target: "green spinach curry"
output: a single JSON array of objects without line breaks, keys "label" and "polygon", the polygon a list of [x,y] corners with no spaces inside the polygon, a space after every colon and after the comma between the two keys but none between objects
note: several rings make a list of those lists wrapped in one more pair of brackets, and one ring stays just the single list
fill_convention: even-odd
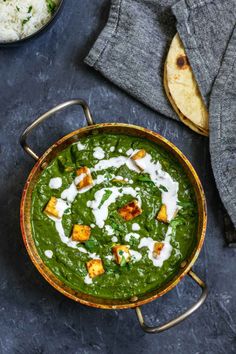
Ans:
[{"label": "green spinach curry", "polygon": [[38,252],[43,261],[60,280],[73,289],[97,296],[110,299],[125,299],[148,292],[161,286],[171,279],[179,269],[181,262],[189,256],[196,244],[197,206],[193,190],[184,171],[174,157],[160,147],[145,139],[130,136],[98,133],[81,139],[61,152],[42,173],[33,192],[31,217],[33,235]]}]

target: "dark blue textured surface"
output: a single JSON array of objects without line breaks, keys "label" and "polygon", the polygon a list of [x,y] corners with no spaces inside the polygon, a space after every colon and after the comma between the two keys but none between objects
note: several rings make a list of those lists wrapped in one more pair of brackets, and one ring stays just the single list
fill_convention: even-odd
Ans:
[{"label": "dark blue textured surface", "polygon": [[[1,165],[1,180],[0,195],[1,201],[0,274],[0,353],[19,353],[23,354],[46,353],[80,354],[107,353],[131,353],[164,354],[169,353],[192,354],[230,354],[236,352],[236,250],[224,246],[222,212],[210,165],[207,139],[197,135],[181,124],[161,116],[150,110],[121,91],[81,62],[107,19],[109,0],[96,0],[90,1],[68,0],[61,16],[55,26],[41,37],[19,48],[0,49],[0,102],[1,136],[0,143]],[[142,333],[133,310],[115,311],[104,311],[82,306],[62,296],[46,283],[31,263],[23,245],[19,225],[19,204],[23,185],[34,163],[19,147],[18,140],[20,132],[39,114],[56,104],[71,98],[83,97],[89,103],[96,122],[127,122],[142,125],[160,133],[177,145],[187,156],[195,167],[202,181],[207,196],[209,219],[206,240],[203,249],[194,269],[208,284],[210,292],[207,302],[190,318],[171,330],[158,335],[150,335]],[[195,301],[200,290],[189,280],[185,278],[175,289],[163,297],[143,308],[148,322],[160,323],[174,316]],[[60,136],[83,125],[82,113],[75,109],[70,109],[67,114],[59,115],[37,130],[31,141],[36,152],[41,152]]]}]

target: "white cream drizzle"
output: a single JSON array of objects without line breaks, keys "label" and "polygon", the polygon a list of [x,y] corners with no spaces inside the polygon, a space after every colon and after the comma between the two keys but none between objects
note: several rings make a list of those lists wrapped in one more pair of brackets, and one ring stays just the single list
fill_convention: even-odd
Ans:
[{"label": "white cream drizzle", "polygon": [[77,145],[78,150],[80,151],[85,149],[85,145],[84,145],[80,142],[78,142]]},{"label": "white cream drizzle", "polygon": [[88,253],[88,252],[85,248],[81,247],[77,247],[78,250],[83,253]]},{"label": "white cream drizzle", "polygon": [[77,185],[88,175],[85,173],[81,173],[80,175],[75,177],[74,182],[75,185]]},{"label": "white cream drizzle", "polygon": [[132,226],[132,230],[135,231],[139,231],[140,229],[140,225],[137,223],[133,223]]},{"label": "white cream drizzle", "polygon": [[60,177],[54,177],[56,178],[51,178],[49,182],[49,187],[52,189],[59,189],[62,185],[62,178]]},{"label": "white cream drizzle", "polygon": [[77,246],[78,242],[72,240],[71,237],[69,239],[65,234],[64,229],[62,223],[62,218],[64,213],[70,206],[70,204],[59,198],[57,199],[56,208],[57,212],[58,210],[59,218],[54,217],[49,215],[47,216],[55,223],[55,227],[57,231],[62,242],[68,246],[72,248],[77,248]]},{"label": "white cream drizzle", "polygon": [[92,253],[88,252],[89,257],[92,259],[96,259],[100,260],[101,259],[100,256],[99,257],[96,253]]},{"label": "white cream drizzle", "polygon": [[129,156],[133,154],[134,151],[131,147],[130,149],[126,151],[126,155]]},{"label": "white cream drizzle", "polygon": [[132,258],[132,261],[137,262],[141,260],[142,256],[142,254],[140,252],[130,249],[130,254]]},{"label": "white cream drizzle", "polygon": [[124,177],[120,176],[115,176],[115,179],[121,181],[125,180],[124,179]]},{"label": "white cream drizzle", "polygon": [[113,228],[109,225],[105,225],[105,229],[108,235],[110,236],[114,234],[114,232]]},{"label": "white cream drizzle", "polygon": [[[162,191],[162,203],[166,205],[167,211],[168,221],[170,221],[175,215],[179,208],[177,204],[178,200],[178,190],[179,186],[178,182],[174,181],[170,175],[167,172],[163,171],[161,166],[159,162],[156,163],[152,162],[151,155],[147,154],[144,158],[140,159],[134,161],[124,156],[120,156],[111,158],[107,160],[102,160],[97,163],[92,169],[91,167],[91,172],[95,172],[107,169],[111,167],[118,168],[125,164],[129,167],[128,168],[137,172],[140,172],[140,170],[136,165],[138,160],[138,165],[142,167],[144,172],[149,174],[151,179],[157,187],[164,186],[168,191]],[[67,200],[71,203],[73,202],[78,193],[83,193],[87,191],[93,187],[92,185],[79,190],[78,191],[75,185],[74,181],[70,186],[61,193],[61,198]],[[94,181],[94,185],[102,183],[106,178],[104,175],[98,175],[96,181]],[[76,180],[76,183],[78,183],[78,177],[83,178],[79,175]],[[137,192],[141,189],[136,188]],[[132,151],[135,153],[139,150]]]},{"label": "white cream drizzle", "polygon": [[100,160],[104,159],[105,154],[104,150],[100,147],[96,147],[94,150],[93,155],[93,157]]},{"label": "white cream drizzle", "polygon": [[[76,177],[75,179],[68,188],[64,190],[61,194],[61,198],[66,200],[70,203],[72,203],[75,199],[78,194],[81,194],[86,192],[91,189],[95,185],[103,183],[107,178],[106,176],[102,175],[98,175],[96,180],[93,181],[93,184],[78,190],[76,186],[84,177],[86,175],[82,174],[81,175]],[[81,177],[82,175],[82,179]]]},{"label": "white cream drizzle", "polygon": [[[77,244],[80,242],[73,241],[71,237],[69,239],[65,234],[64,229],[62,224],[62,220],[60,219],[56,219],[55,222],[55,226],[58,233],[60,237],[61,241],[69,247],[73,248],[77,248]],[[53,220],[51,216],[50,218]]]},{"label": "white cream drizzle", "polygon": [[58,213],[60,219],[61,218],[62,218],[63,215],[66,209],[67,209],[71,206],[70,205],[60,198],[59,199],[58,197],[57,202],[55,207]]},{"label": "white cream drizzle", "polygon": [[[168,191],[161,191],[162,197],[162,204],[166,204],[168,220],[169,222],[176,214],[179,209],[178,202],[178,195],[179,183],[173,180],[171,176],[166,172],[162,168],[161,164],[158,162],[153,162],[150,154],[146,154],[142,159],[135,160],[135,163],[141,168],[143,172],[149,174],[150,178],[154,183],[157,187],[164,186]],[[135,154],[138,150],[134,151]]]},{"label": "white cream drizzle", "polygon": [[71,203],[73,202],[78,193],[78,191],[74,182],[75,181],[73,181],[70,186],[61,193],[61,198],[66,200]]},{"label": "white cream drizzle", "polygon": [[164,246],[159,255],[155,258],[153,255],[153,251],[154,245],[157,241],[154,240],[150,237],[146,237],[142,238],[138,247],[139,248],[147,247],[148,249],[148,258],[152,261],[154,266],[158,267],[162,267],[164,261],[168,259],[171,255],[172,250],[172,246],[170,243],[172,231],[172,229],[169,225],[165,238],[164,242],[163,240]]},{"label": "white cream drizzle", "polygon": [[109,255],[105,256],[106,259],[112,261],[110,260],[114,260],[114,256],[112,255]]},{"label": "white cream drizzle", "polygon": [[[111,167],[118,168],[125,164],[131,170],[140,173],[142,168],[144,173],[149,174],[151,179],[157,187],[164,186],[168,191],[162,191],[162,203],[166,205],[167,209],[168,221],[172,219],[179,208],[177,204],[178,200],[178,190],[179,186],[178,182],[174,181],[168,173],[162,170],[161,164],[152,162],[151,155],[147,154],[144,158],[133,161],[130,157],[120,156],[111,158],[106,160],[102,160],[104,151],[98,147],[94,152],[98,159],[102,159],[89,171],[96,172],[107,169]],[[105,221],[108,216],[108,209],[111,204],[115,202],[117,198],[126,195],[130,195],[138,200],[141,207],[141,200],[138,194],[141,188],[123,187],[123,188],[114,186],[110,188],[102,188],[94,194],[94,200],[87,202],[87,206],[91,208],[96,221],[96,225],[100,228],[105,227],[108,234],[113,235],[114,230],[109,225],[105,225]],[[87,253],[92,259],[100,259],[95,253],[90,253],[82,247],[78,247],[78,242],[74,241],[66,236],[64,230],[61,219],[65,211],[71,204],[79,193],[84,193],[93,187],[94,185],[103,183],[107,179],[106,175],[98,175],[96,179],[92,185],[79,190],[75,187],[84,176],[80,175],[72,182],[70,186],[61,193],[61,198],[57,199],[56,209],[58,210],[59,218],[49,217],[55,222],[55,226],[62,242],[68,246],[77,249],[82,252]],[[138,248],[148,247],[148,256],[152,261],[154,266],[161,267],[164,261],[170,257],[172,249],[170,242],[171,227],[169,226],[164,242],[164,246],[160,254],[157,258],[153,258],[153,247],[155,242],[151,237],[142,238]],[[100,206],[101,201],[106,190],[110,190],[112,193],[106,201]],[[140,235],[136,233],[130,233],[125,236],[125,240],[129,242],[130,238],[134,237],[138,239]],[[138,251],[130,250],[134,259],[140,260],[142,256]],[[51,179],[51,185],[55,187],[59,185],[59,181],[57,177]],[[141,228],[136,222],[132,226],[132,231],[137,231]],[[130,149],[125,153],[130,156],[139,150]],[[92,280],[87,274],[85,282],[90,285]],[[79,151],[86,147],[79,142],[77,145]],[[118,240],[116,236],[113,236],[112,241],[117,243]],[[120,179],[125,179],[120,176],[111,176]]]},{"label": "white cream drizzle", "polygon": [[[115,202],[117,198],[122,196],[125,195],[130,195],[138,200],[141,207],[141,200],[135,189],[131,187],[125,187],[121,189],[120,187],[112,187],[110,188],[103,188],[97,191],[94,195],[94,200],[90,201],[87,202],[87,207],[91,208],[96,221],[96,225],[100,228],[104,227],[105,221],[107,219],[108,215],[108,208],[111,204]],[[104,201],[105,202],[101,205],[100,205],[103,197],[107,190],[112,192],[108,199]]]},{"label": "white cream drizzle", "polygon": [[51,259],[53,256],[53,251],[49,250],[46,250],[44,253],[47,258]]},{"label": "white cream drizzle", "polygon": [[48,215],[49,218],[55,222],[55,227],[57,231],[62,242],[71,248],[78,249],[80,252],[87,253],[91,259],[100,259],[100,258],[96,253],[92,253],[88,252],[85,248],[81,247],[77,247],[79,246],[77,245],[81,243],[77,241],[73,241],[71,237],[68,238],[65,234],[64,229],[62,223],[62,219],[59,219]]},{"label": "white cream drizzle", "polygon": [[88,285],[89,285],[93,283],[92,279],[89,275],[88,273],[84,278],[84,283]]},{"label": "white cream drizzle", "polygon": [[109,159],[106,160],[106,159],[99,161],[92,169],[91,167],[91,172],[95,171],[99,171],[107,169],[112,167],[117,168],[121,167],[121,166],[126,164],[130,170],[137,171],[135,172],[140,172],[138,168],[134,163],[133,160],[130,159],[124,156],[120,156],[116,157],[113,157]]},{"label": "white cream drizzle", "polygon": [[140,237],[141,236],[137,233],[131,232],[132,233],[128,233],[125,237],[125,241],[130,242],[130,240],[132,237],[136,239],[139,239]]}]

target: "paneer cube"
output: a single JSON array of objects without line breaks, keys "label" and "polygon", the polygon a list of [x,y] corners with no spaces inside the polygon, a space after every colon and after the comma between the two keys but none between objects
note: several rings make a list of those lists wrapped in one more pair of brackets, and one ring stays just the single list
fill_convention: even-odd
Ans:
[{"label": "paneer cube", "polygon": [[160,255],[162,248],[163,250],[164,244],[163,242],[155,242],[153,249],[153,257],[156,258]]},{"label": "paneer cube", "polygon": [[167,209],[165,204],[163,204],[160,209],[158,213],[156,219],[157,217],[157,220],[162,222],[164,223],[168,223]]},{"label": "paneer cube", "polygon": [[93,181],[89,168],[85,166],[80,168],[76,171],[77,176],[75,180],[76,185],[77,189],[81,189],[89,186],[93,184]]},{"label": "paneer cube", "polygon": [[55,217],[55,218],[59,218],[59,213],[56,207],[57,203],[57,198],[53,196],[52,196],[48,202],[45,208],[44,209],[44,213],[48,214],[47,215]]},{"label": "paneer cube", "polygon": [[136,160],[141,159],[146,156],[146,151],[144,149],[140,149],[140,150],[136,152],[136,153],[131,156],[132,161],[133,160]]},{"label": "paneer cube", "polygon": [[146,151],[143,149],[141,149],[131,156],[131,158],[134,162],[137,167],[142,171],[144,171],[146,168],[146,163],[145,159],[143,159],[146,155]]},{"label": "paneer cube", "polygon": [[130,260],[130,254],[129,247],[125,245],[117,245],[112,248],[112,251],[114,255],[116,263],[122,266],[129,262]]},{"label": "paneer cube", "polygon": [[82,243],[87,241],[88,240],[89,240],[91,232],[91,228],[89,226],[85,225],[83,225],[75,224],[73,227],[72,234],[71,236],[73,241],[75,241],[82,242]]},{"label": "paneer cube", "polygon": [[124,206],[118,210],[119,215],[124,219],[127,221],[134,219],[136,217],[142,213],[142,209],[141,209],[137,200],[134,200]]},{"label": "paneer cube", "polygon": [[93,278],[102,274],[105,272],[102,261],[101,259],[91,259],[90,261],[86,262],[87,269],[89,274],[90,278]]}]

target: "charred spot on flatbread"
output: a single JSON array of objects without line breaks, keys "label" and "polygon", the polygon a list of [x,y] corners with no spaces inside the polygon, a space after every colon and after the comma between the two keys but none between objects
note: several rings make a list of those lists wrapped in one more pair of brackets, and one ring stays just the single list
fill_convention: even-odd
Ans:
[{"label": "charred spot on flatbread", "polygon": [[179,69],[184,70],[188,68],[189,68],[189,63],[188,59],[186,55],[179,55],[176,60],[176,64]]}]

